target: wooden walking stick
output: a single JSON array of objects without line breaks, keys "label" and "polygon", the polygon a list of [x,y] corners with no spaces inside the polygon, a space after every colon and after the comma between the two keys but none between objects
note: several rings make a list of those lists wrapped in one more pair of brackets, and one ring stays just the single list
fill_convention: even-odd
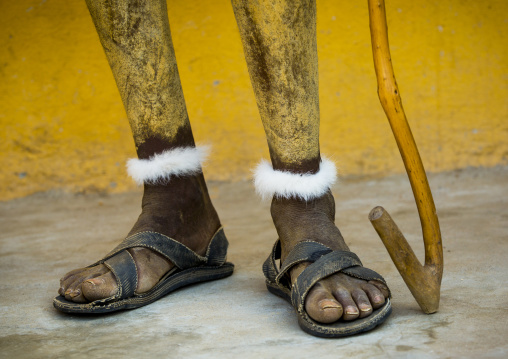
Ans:
[{"label": "wooden walking stick", "polygon": [[422,228],[425,251],[425,266],[421,265],[410,246],[397,226],[388,213],[381,207],[376,207],[369,213],[369,219],[379,235],[403,279],[423,311],[428,314],[436,312],[439,306],[440,288],[443,270],[443,257],[440,228],[432,195],[424,168],[404,112],[391,61],[388,39],[384,0],[368,0],[371,37],[374,62],[378,85],[378,95],[383,108],[388,119],[408,175],[418,210]]}]

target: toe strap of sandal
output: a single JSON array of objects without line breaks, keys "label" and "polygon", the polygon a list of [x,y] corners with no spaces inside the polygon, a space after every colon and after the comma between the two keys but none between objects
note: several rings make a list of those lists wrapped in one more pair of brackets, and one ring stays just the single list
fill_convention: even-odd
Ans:
[{"label": "toe strap of sandal", "polygon": [[118,291],[114,296],[100,302],[112,300],[110,299],[128,298],[134,295],[137,287],[138,277],[136,264],[133,258],[127,249],[135,247],[143,247],[148,248],[162,255],[170,261],[180,270],[206,265],[213,266],[220,266],[225,262],[227,253],[228,243],[222,227],[213,235],[207,250],[206,256],[200,256],[189,248],[177,241],[160,233],[147,231],[138,233],[128,237],[102,259],[87,267],[91,267],[102,263],[108,267],[114,275],[116,279],[118,287]]},{"label": "toe strap of sandal", "polygon": [[144,231],[128,237],[102,259],[87,267],[91,267],[102,263],[108,267],[113,273],[116,279],[118,287],[118,291],[115,295],[104,300],[100,300],[100,302],[107,302],[112,300],[129,298],[135,294],[138,279],[137,268],[134,260],[127,249],[138,247],[143,247],[148,248],[162,255],[173,263],[178,269],[185,269],[201,265],[207,263],[207,258],[200,256],[184,245],[171,238],[156,232]]},{"label": "toe strap of sandal", "polygon": [[333,274],[338,273],[348,268],[355,266],[361,266],[361,263],[355,254],[351,252],[341,251],[333,251],[323,256],[307,267],[298,277],[296,281],[292,286],[291,295],[292,303],[299,312],[304,310],[305,299],[312,286],[322,279]]},{"label": "toe strap of sandal", "polygon": [[315,241],[303,241],[298,243],[293,249],[281,265],[279,270],[276,261],[281,259],[281,244],[279,239],[277,239],[270,254],[263,265],[263,271],[266,278],[269,282],[280,284],[280,282],[294,266],[302,262],[314,262],[322,256],[333,251],[328,247]]},{"label": "toe strap of sandal", "polygon": [[291,299],[294,306],[299,312],[303,312],[306,297],[310,290],[318,281],[336,273],[343,273],[349,276],[368,281],[373,280],[379,281],[386,285],[386,282],[382,276],[373,270],[363,267],[361,262],[356,254],[348,251],[333,251],[324,255],[306,268],[298,277],[291,289]]},{"label": "toe strap of sandal", "polygon": [[116,279],[117,283],[118,291],[113,298],[117,299],[118,298],[122,299],[130,297],[134,295],[138,282],[137,268],[134,259],[128,251],[123,251],[108,259],[103,262],[111,271]]},{"label": "toe strap of sandal", "polygon": [[275,283],[279,284],[282,278],[296,265],[303,262],[314,262],[318,260],[322,257],[334,251],[326,246],[320,243],[313,241],[302,241],[297,244],[285,259],[281,266],[280,270],[275,279]]}]

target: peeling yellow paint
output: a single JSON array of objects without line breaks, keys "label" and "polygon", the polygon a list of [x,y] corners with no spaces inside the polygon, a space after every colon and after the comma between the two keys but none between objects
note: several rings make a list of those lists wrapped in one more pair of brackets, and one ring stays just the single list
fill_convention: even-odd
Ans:
[{"label": "peeling yellow paint", "polygon": [[[134,143],[116,85],[84,2],[19,0],[3,2],[0,13],[1,32],[0,141],[0,199],[5,200],[44,190],[59,189],[82,192],[93,191],[114,192],[134,188],[124,169],[125,159],[135,156]],[[480,2],[454,0],[446,2],[435,0],[422,3],[393,0],[386,3],[392,58],[405,109],[427,170],[440,171],[473,166],[492,166],[508,163],[508,3],[501,0],[488,0]],[[206,179],[225,180],[249,178],[249,171],[262,156],[268,157],[266,142],[249,79],[239,36],[230,2],[226,0],[209,1],[175,0],[168,2],[171,30],[188,112],[196,140],[213,144],[212,156],[205,170]],[[387,122],[378,101],[369,39],[367,2],[342,2],[321,0],[317,2],[321,130],[321,152],[336,159],[342,175],[383,175],[403,172],[403,167]]]}]

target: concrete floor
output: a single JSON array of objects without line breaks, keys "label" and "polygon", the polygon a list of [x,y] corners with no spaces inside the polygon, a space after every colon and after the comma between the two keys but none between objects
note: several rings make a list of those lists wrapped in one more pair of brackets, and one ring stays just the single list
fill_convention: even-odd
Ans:
[{"label": "concrete floor", "polygon": [[137,217],[141,192],[116,195],[44,193],[0,204],[0,313],[0,357],[66,358],[105,357],[233,358],[256,357],[268,358],[339,357],[361,358],[508,357],[508,168],[471,169],[430,176],[442,229],[445,259],[445,271],[442,287],[440,312],[424,316],[405,286],[382,244],[367,219],[368,212],[376,205],[383,205],[397,222],[419,256],[423,257],[420,228],[409,186],[404,175],[378,180],[344,180],[334,190],[338,206],[337,221],[349,245],[367,265],[383,274],[392,288],[394,310],[390,319],[374,331],[346,339],[319,339],[306,334],[299,329],[292,309],[284,300],[267,293],[260,267],[276,238],[269,216],[268,203],[263,203],[255,196],[250,183],[210,183],[210,189],[230,241],[229,260],[237,264],[234,275],[224,280],[201,284],[178,291],[153,304],[136,310],[95,317],[81,317],[62,314],[52,308],[52,299],[57,290],[59,277],[69,270],[91,263],[119,242]]}]

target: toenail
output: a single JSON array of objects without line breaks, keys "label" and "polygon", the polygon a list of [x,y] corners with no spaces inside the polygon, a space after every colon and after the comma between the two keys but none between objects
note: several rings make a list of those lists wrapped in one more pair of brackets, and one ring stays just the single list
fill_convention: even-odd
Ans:
[{"label": "toenail", "polygon": [[382,302],[383,301],[383,297],[379,296],[376,296],[374,299],[375,302],[378,303]]},{"label": "toenail", "polygon": [[351,309],[351,307],[347,309],[349,309],[350,310],[346,310],[346,314],[353,315],[359,314],[357,313],[359,312],[355,309]]},{"label": "toenail", "polygon": [[368,308],[364,309],[359,309],[363,312],[368,312],[372,310],[372,308]]},{"label": "toenail", "polygon": [[76,291],[70,293],[71,298],[72,297],[76,297],[80,295],[80,293],[81,295],[80,290],[76,290]]},{"label": "toenail", "polygon": [[323,309],[335,308],[339,308],[339,305],[329,300],[327,300],[326,299],[318,302],[318,305]]}]

